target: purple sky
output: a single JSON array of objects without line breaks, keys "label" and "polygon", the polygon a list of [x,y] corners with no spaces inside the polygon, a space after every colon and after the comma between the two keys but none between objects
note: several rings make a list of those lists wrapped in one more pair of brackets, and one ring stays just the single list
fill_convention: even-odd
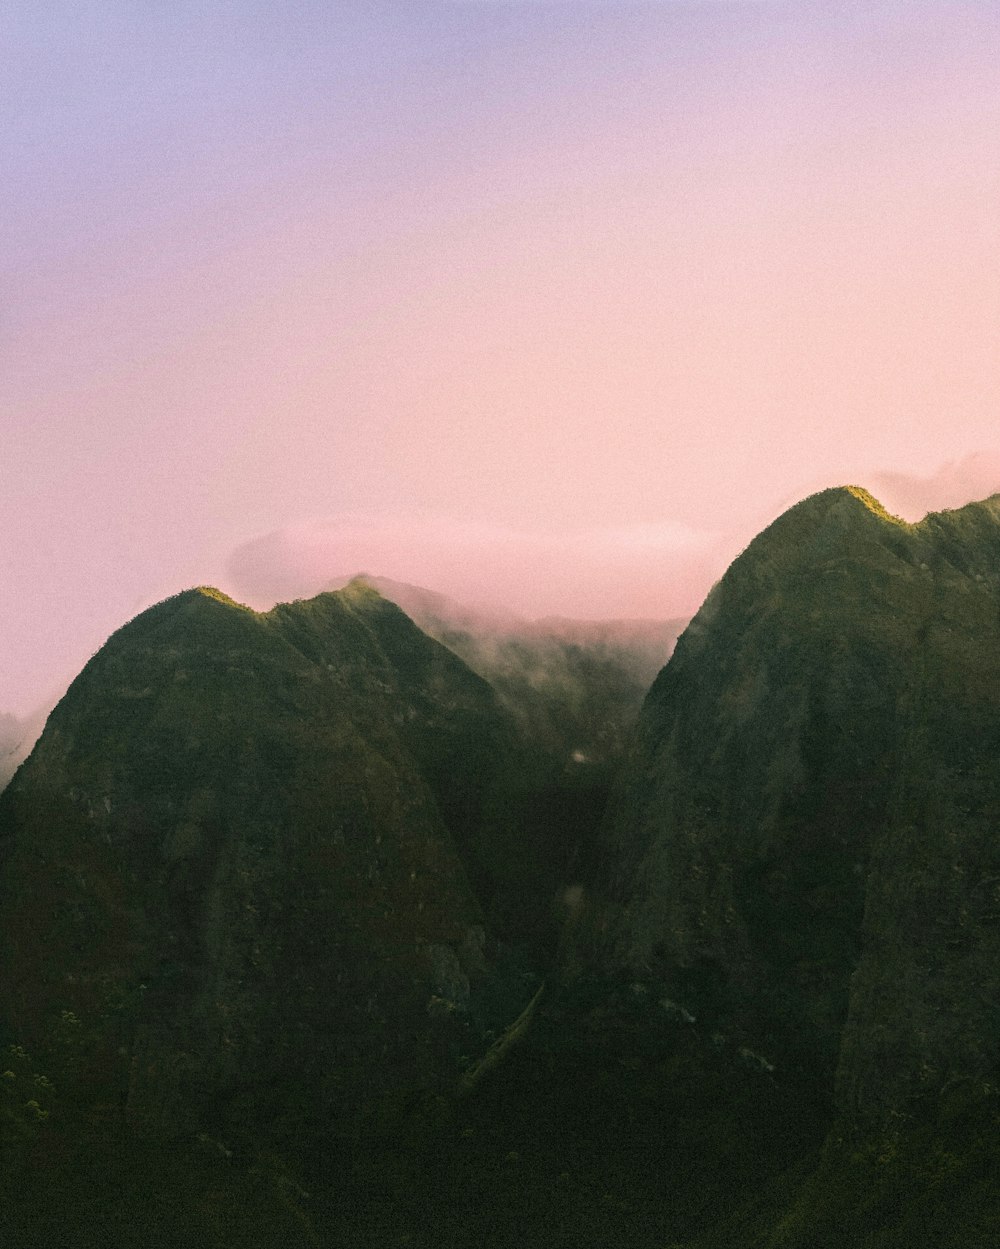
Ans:
[{"label": "purple sky", "polygon": [[580,2],[173,0],[172,4],[10,0],[0,21],[0,159],[2,451],[0,466],[0,710],[22,715],[57,692],[112,630],[148,603],[187,585],[210,581],[255,604],[318,590],[330,577],[363,569],[530,614],[669,615],[690,611],[752,534],[805,492],[856,481],[911,518],[1000,490],[1000,8],[991,0]]}]

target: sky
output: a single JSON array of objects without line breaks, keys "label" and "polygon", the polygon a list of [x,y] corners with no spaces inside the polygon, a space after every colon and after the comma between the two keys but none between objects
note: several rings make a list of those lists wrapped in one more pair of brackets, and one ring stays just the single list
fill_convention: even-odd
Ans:
[{"label": "sky", "polygon": [[93,0],[8,0],[0,22],[0,712],[24,716],[54,698],[111,632],[147,605],[185,587],[209,582],[256,606],[319,591],[330,578],[364,570],[529,615],[668,616],[690,613],[752,535],[800,497],[831,484],[861,483],[909,519],[1000,491],[1000,7],[991,0],[647,0],[363,0]]}]

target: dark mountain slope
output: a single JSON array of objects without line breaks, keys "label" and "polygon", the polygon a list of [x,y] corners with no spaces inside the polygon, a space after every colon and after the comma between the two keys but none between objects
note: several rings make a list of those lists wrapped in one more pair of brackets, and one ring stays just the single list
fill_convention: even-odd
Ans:
[{"label": "dark mountain slope", "polygon": [[27,1046],[42,1050],[61,1011],[74,1011],[92,1038],[91,1076],[132,1123],[168,1132],[216,1121],[244,1127],[270,1115],[321,1117],[333,1108],[455,1076],[455,1048],[472,981],[485,973],[483,917],[462,853],[475,842],[488,842],[490,789],[510,765],[513,734],[488,685],[367,586],[354,587],[258,615],[209,590],[189,591],[154,607],[120,630],[88,664],[54,712],[32,756],[0,799],[0,978],[5,1029]]},{"label": "dark mountain slope", "polygon": [[[907,527],[860,491],[840,489],[805,500],[762,534],[724,576],[649,694],[594,862],[575,862],[588,888],[565,890],[567,978],[539,993],[510,948],[550,900],[580,830],[565,792],[531,787],[565,766],[566,739],[551,751],[461,662],[362,584],[258,616],[205,591],[179,596],[127,625],[86,668],[0,804],[0,1007],[8,1033],[0,1090],[0,1235],[19,1245],[56,1243],[70,1225],[82,1244],[529,1246],[622,1244],[693,1249],[986,1249],[1000,1230],[998,1077],[1000,634],[1000,498]],[[490,1053],[504,1058],[481,1080],[469,1064],[530,997],[532,1006]],[[104,1109],[76,1114],[72,1090],[103,1088]],[[155,1129],[137,1148],[135,1126]]]},{"label": "dark mountain slope", "polygon": [[578,963],[664,983],[687,1011],[778,1069],[832,1086],[836,1068],[839,1103],[850,1121],[883,1124],[936,1113],[939,1098],[958,1088],[986,1098],[996,1083],[1000,1025],[1000,701],[1000,496],[911,526],[893,519],[864,491],[840,488],[812,497],[780,517],[734,563],[688,628],[647,698],[632,751],[618,783],[591,906],[570,946]]}]

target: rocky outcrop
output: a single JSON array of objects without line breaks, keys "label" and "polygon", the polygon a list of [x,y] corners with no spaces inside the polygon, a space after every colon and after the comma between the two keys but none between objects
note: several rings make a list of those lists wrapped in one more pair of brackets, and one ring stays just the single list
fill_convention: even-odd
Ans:
[{"label": "rocky outcrop", "polygon": [[0,799],[0,1007],[7,1032],[43,1054],[55,1019],[72,1011],[88,1035],[89,1085],[136,1126],[167,1133],[223,1123],[233,1130],[276,1119],[315,1120],[456,1077],[457,1046],[471,989],[487,971],[483,909],[474,887],[476,846],[489,842],[496,784],[512,767],[513,731],[488,685],[369,587],[358,585],[259,615],[208,589],[186,592],[145,612],[114,635],[83,670],[51,717],[37,748]]},{"label": "rocky outcrop", "polygon": [[837,489],[811,497],[776,520],[733,564],[690,625],[647,698],[602,838],[601,862],[567,948],[571,965],[665,982],[673,1001],[781,1069],[794,1069],[833,1085],[845,1115],[880,1123],[920,1115],[956,1086],[987,1091],[996,1082],[1000,1020],[1000,704],[1000,497],[912,525],[896,520],[861,489]]}]

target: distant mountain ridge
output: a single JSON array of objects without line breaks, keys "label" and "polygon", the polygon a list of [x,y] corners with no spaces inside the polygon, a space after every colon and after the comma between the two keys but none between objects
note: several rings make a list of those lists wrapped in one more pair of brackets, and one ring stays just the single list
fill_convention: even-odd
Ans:
[{"label": "distant mountain ridge", "polygon": [[[332,579],[327,588],[335,591],[355,580],[369,583],[385,597],[399,606],[418,623],[425,621],[433,625],[483,634],[553,637],[576,641],[633,643],[637,646],[662,647],[665,641],[668,646],[677,638],[674,630],[686,623],[686,618],[645,618],[617,617],[586,619],[556,615],[528,618],[509,612],[465,605],[444,594],[408,583],[361,572]],[[656,672],[662,666],[661,651],[649,661],[657,663]]]}]

